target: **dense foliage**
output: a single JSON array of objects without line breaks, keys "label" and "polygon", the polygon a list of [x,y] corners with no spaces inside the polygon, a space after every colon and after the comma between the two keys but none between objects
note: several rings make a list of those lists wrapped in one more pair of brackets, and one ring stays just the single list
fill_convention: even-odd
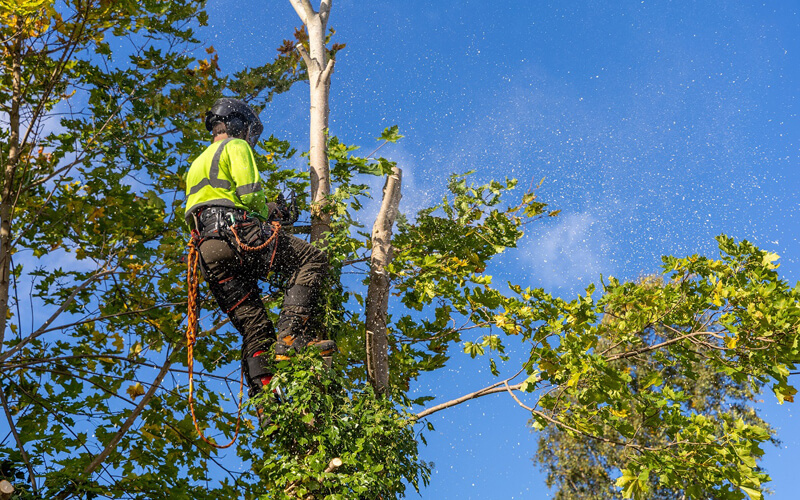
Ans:
[{"label": "dense foliage", "polygon": [[[637,432],[625,434],[606,422],[600,435],[605,439],[587,439],[583,436],[555,426],[548,426],[540,432],[536,458],[547,475],[548,485],[556,488],[555,498],[560,500],[622,498],[623,493],[615,484],[614,478],[618,475],[618,470],[627,468],[639,456],[636,447],[665,448],[670,442],[670,429],[659,425],[659,408],[646,408],[647,397],[638,393],[656,390],[667,380],[673,392],[684,394],[685,409],[709,416],[716,427],[715,434],[723,434],[725,421],[741,421],[768,435],[774,431],[757,414],[752,404],[763,384],[756,380],[750,381],[733,378],[705,363],[712,347],[699,343],[692,347],[696,356],[678,360],[668,358],[658,351],[651,351],[628,357],[615,359],[608,364],[615,370],[626,371],[630,376],[629,386],[635,398],[644,403],[639,411],[616,411],[617,415],[625,417]],[[660,481],[659,475],[651,474],[647,483],[648,498],[668,500],[685,498],[684,486]],[[608,305],[602,320],[603,328],[597,342],[599,352],[618,353],[620,348],[604,335],[613,336],[620,316],[609,310]],[[661,325],[652,324],[639,331],[646,343],[662,342],[670,337]],[[664,288],[663,279],[651,277],[643,280],[639,285],[652,288]],[[573,395],[568,395],[571,406],[581,402]],[[721,331],[720,325],[709,325],[712,330]],[[625,442],[628,446],[618,446],[616,442]]]},{"label": "dense foliage", "polygon": [[[310,353],[278,365],[271,387],[282,395],[266,393],[254,404],[262,404],[272,421],[264,429],[253,456],[248,457],[255,463],[265,494],[262,498],[306,498],[310,495],[320,498],[340,499],[363,498],[393,498],[404,495],[408,483],[417,489],[421,481],[427,482],[431,466],[418,460],[418,446],[413,419],[407,412],[398,410],[390,399],[378,397],[369,385],[357,384],[343,375],[340,365],[329,371],[323,366],[321,358]],[[342,463],[333,468],[331,461],[338,458]]]}]

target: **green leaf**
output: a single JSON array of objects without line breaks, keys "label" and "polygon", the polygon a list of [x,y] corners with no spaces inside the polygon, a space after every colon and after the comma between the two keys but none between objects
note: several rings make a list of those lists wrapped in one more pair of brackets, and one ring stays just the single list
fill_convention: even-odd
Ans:
[{"label": "green leaf", "polygon": [[393,143],[397,142],[397,141],[405,136],[399,134],[399,127],[396,125],[386,128],[378,139],[378,140]]},{"label": "green leaf", "polygon": [[762,500],[763,496],[760,490],[755,489],[750,487],[740,486],[740,489],[752,500]]}]

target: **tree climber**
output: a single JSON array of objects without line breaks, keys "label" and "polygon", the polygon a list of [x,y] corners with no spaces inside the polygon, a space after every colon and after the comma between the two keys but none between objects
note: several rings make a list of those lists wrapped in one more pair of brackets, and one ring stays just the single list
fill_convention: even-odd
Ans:
[{"label": "tree climber", "polygon": [[[280,230],[281,209],[273,203],[267,204],[252,150],[263,129],[259,118],[248,105],[236,99],[220,98],[206,114],[205,126],[213,136],[213,142],[192,164],[186,176],[186,221],[191,228],[199,251],[201,271],[216,301],[242,336],[242,367],[247,380],[251,398],[273,378],[266,357],[261,355],[275,342],[274,351],[277,359],[285,359],[290,353],[312,345],[329,357],[337,347],[332,340],[316,340],[314,332],[319,332],[321,287],[326,277],[328,261],[324,252],[296,237]],[[277,324],[277,335],[261,299],[258,280],[265,278],[271,270],[286,278],[285,296]]]}]

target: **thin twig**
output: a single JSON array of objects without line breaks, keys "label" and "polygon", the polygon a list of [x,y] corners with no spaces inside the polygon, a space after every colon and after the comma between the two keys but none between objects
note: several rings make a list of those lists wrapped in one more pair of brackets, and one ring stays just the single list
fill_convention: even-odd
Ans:
[{"label": "thin twig", "polygon": [[132,412],[116,434],[106,446],[104,450],[94,458],[94,459],[84,470],[84,474],[89,475],[105,460],[116,447],[119,442],[128,431],[153,396],[168,372],[171,365],[171,353],[167,353],[166,360],[155,380],[136,408]]}]

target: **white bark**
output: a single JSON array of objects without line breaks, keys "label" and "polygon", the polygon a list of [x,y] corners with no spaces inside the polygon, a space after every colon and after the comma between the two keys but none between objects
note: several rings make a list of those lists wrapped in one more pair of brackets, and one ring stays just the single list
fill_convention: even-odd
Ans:
[{"label": "white bark", "polygon": [[366,346],[368,378],[374,389],[379,393],[384,393],[388,387],[389,372],[388,359],[388,340],[386,322],[390,284],[385,267],[391,262],[393,255],[393,248],[391,244],[393,224],[396,218],[401,197],[401,170],[395,166],[392,173],[387,178],[383,193],[383,198],[380,210],[373,227],[372,238],[372,248],[369,284],[366,303]]},{"label": "white bark", "polygon": [[307,52],[302,46],[298,47],[307,68],[310,92],[310,144],[309,153],[312,211],[311,242],[322,239],[323,234],[330,230],[330,217],[323,213],[326,199],[330,192],[329,164],[327,154],[327,143],[329,116],[329,103],[331,76],[334,64],[334,60],[328,58],[328,52],[325,46],[325,38],[332,0],[321,0],[318,12],[314,10],[309,0],[289,0],[305,26],[309,37],[309,47]]}]

